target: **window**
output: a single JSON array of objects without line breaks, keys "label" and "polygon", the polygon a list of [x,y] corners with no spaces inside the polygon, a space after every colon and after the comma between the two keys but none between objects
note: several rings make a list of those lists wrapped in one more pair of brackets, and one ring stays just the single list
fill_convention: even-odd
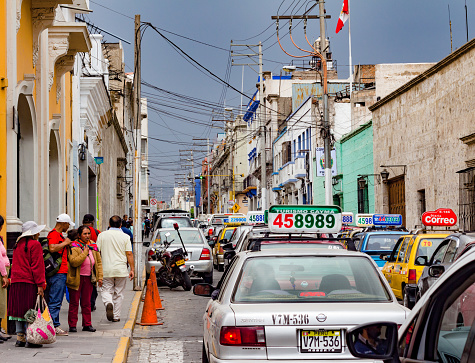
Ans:
[{"label": "window", "polygon": [[358,198],[358,213],[369,213],[369,208],[368,189],[368,182],[364,183],[364,186],[359,183],[359,178],[357,182]]},{"label": "window", "polygon": [[293,151],[294,155],[292,156],[291,160],[294,160],[296,155],[296,140],[294,140],[293,143]]},{"label": "window", "polygon": [[408,244],[409,239],[405,239],[400,249],[398,254],[397,261],[398,263],[402,263],[404,259],[406,251]]},{"label": "window", "polygon": [[298,152],[299,156],[302,149],[302,139],[300,135],[298,138]]},{"label": "window", "polygon": [[452,263],[454,259],[457,249],[457,245],[456,241],[451,241],[448,246],[447,249],[446,253],[442,262],[442,263],[447,264]]},{"label": "window", "polygon": [[444,255],[447,249],[448,245],[450,241],[446,241],[442,244],[444,245],[439,246],[437,250],[435,251],[433,256],[432,259],[432,264],[440,264],[443,260]]},{"label": "window", "polygon": [[282,143],[282,166],[288,162],[290,162],[292,159],[291,146],[291,142],[289,141]]}]

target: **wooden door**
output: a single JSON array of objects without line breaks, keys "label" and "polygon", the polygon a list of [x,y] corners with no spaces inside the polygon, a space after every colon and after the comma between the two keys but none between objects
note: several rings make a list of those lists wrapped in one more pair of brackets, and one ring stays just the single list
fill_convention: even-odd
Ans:
[{"label": "wooden door", "polygon": [[405,199],[405,183],[404,176],[399,176],[388,181],[389,203],[389,214],[398,214],[402,215],[402,220],[403,226],[406,226],[406,213],[405,206],[406,208]]}]

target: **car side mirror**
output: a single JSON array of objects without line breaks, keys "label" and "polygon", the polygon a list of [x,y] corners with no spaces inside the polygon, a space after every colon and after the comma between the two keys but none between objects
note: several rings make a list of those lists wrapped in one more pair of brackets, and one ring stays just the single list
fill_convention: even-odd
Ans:
[{"label": "car side mirror", "polygon": [[195,284],[193,288],[193,294],[199,296],[207,297],[211,297],[212,294],[214,290],[216,290],[217,289],[210,284],[204,283],[197,283],[199,284]]},{"label": "car side mirror", "polygon": [[389,256],[387,255],[381,254],[380,257],[381,260],[385,261],[389,261]]},{"label": "car side mirror", "polygon": [[390,322],[378,322],[361,325],[349,330],[346,334],[346,341],[351,354],[355,357],[376,360],[381,360],[395,363],[400,362],[397,350],[398,339],[397,330],[397,324]]},{"label": "car side mirror", "polygon": [[417,257],[415,261],[415,265],[418,265],[423,266],[427,265],[427,256],[421,256]]},{"label": "car side mirror", "polygon": [[143,246],[145,247],[149,247],[150,246],[150,242],[143,242]]},{"label": "car side mirror", "polygon": [[440,265],[433,265],[429,267],[429,271],[428,272],[430,277],[438,278],[439,277],[445,272],[445,270],[444,266]]},{"label": "car side mirror", "polygon": [[222,247],[225,251],[230,251],[234,249],[232,243],[225,243],[227,244],[223,244]]},{"label": "car side mirror", "polygon": [[223,245],[227,244],[228,243],[228,239],[223,238],[223,239],[220,240],[220,244]]},{"label": "car side mirror", "polygon": [[229,260],[233,258],[236,254],[237,253],[233,250],[229,250],[224,253],[223,257],[225,260]]}]

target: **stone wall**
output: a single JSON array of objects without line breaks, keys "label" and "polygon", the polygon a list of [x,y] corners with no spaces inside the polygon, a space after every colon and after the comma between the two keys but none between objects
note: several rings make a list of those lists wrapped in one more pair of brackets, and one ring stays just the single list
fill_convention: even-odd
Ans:
[{"label": "stone wall", "polygon": [[[471,41],[413,80],[372,106],[374,135],[374,156],[375,174],[381,171],[380,165],[406,165],[405,186],[406,212],[406,225],[410,227],[420,223],[421,215],[420,191],[425,190],[426,210],[434,210],[438,208],[451,208],[458,214],[459,196],[459,180],[457,171],[465,168],[470,151],[460,138],[475,132],[475,110],[473,106],[475,99],[475,41]],[[376,211],[388,212],[388,193],[386,184],[376,185]],[[404,167],[389,167],[390,178],[404,174]]]}]

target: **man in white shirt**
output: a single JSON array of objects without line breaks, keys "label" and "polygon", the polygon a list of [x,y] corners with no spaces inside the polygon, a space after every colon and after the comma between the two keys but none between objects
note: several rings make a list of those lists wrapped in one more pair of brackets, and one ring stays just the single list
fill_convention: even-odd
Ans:
[{"label": "man in white shirt", "polygon": [[[122,220],[119,216],[115,215],[110,218],[109,224],[110,228],[106,231],[100,233],[97,239],[97,245],[101,253],[104,277],[101,296],[106,309],[106,316],[109,321],[117,322],[120,321],[120,316],[123,297],[123,290],[125,289],[127,276],[131,281],[134,277],[134,261],[130,239],[121,229]],[[127,262],[130,267],[130,272],[128,271]]]}]

